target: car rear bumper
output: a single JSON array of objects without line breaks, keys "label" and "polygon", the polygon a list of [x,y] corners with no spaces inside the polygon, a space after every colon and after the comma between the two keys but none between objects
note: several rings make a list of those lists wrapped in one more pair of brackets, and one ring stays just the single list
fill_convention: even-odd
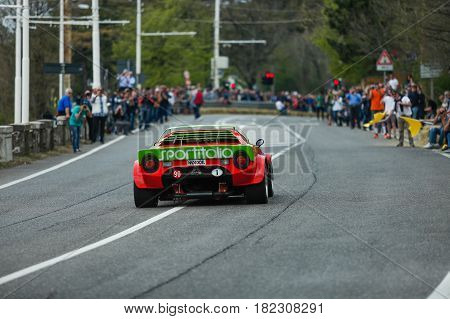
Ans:
[{"label": "car rear bumper", "polygon": [[[168,189],[174,184],[180,184],[194,186],[196,183],[209,185],[211,187],[198,188],[192,187],[185,193],[191,193],[207,191],[216,192],[218,183],[226,183],[229,189],[233,189],[259,183],[263,180],[265,173],[265,160],[263,156],[257,156],[252,164],[248,168],[241,170],[238,169],[231,164],[227,166],[221,165],[193,166],[178,166],[167,168],[160,167],[156,172],[152,173],[145,172],[136,160],[133,171],[134,182],[138,188],[157,189]],[[221,176],[213,176],[212,169],[219,168],[224,172]],[[179,170],[181,174],[178,178],[174,176],[174,170]]]}]

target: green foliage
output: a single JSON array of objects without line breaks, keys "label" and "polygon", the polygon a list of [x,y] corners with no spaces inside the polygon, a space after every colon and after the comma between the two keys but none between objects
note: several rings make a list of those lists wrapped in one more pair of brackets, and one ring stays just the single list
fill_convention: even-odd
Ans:
[{"label": "green foliage", "polygon": [[418,74],[418,69],[421,62],[426,62],[440,63],[444,66],[448,65],[448,57],[450,53],[450,42],[444,37],[439,36],[450,32],[450,25],[446,22],[450,9],[443,0],[435,0],[432,5],[426,0],[405,0],[395,1],[373,0],[324,0],[324,6],[322,10],[323,23],[321,27],[315,30],[314,37],[314,43],[320,47],[330,60],[330,68],[333,74],[346,79],[354,83],[365,77],[380,77],[381,73],[376,71],[375,65],[377,58],[383,49],[387,49],[394,59],[395,72],[404,77],[410,73]]},{"label": "green foliage", "polygon": [[[197,35],[193,37],[188,36],[162,37],[142,37],[142,55],[143,73],[146,77],[145,86],[153,86],[159,84],[174,86],[184,84],[183,72],[188,69],[193,83],[200,82],[204,83],[208,81],[210,74],[210,59],[212,55],[212,27],[208,24],[200,24],[195,25],[182,21],[187,17],[200,19],[207,14],[206,7],[197,5],[197,0],[182,1],[168,0],[167,1],[154,4],[145,8],[142,18],[142,32],[149,32],[196,31]],[[135,59],[135,19],[134,12],[131,12],[128,18],[132,21],[130,27],[121,32],[119,39],[113,43],[113,58],[118,59]]]}]

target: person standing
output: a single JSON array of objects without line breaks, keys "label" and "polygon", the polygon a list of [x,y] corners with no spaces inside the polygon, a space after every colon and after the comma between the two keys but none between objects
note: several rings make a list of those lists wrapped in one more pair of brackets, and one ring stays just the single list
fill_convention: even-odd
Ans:
[{"label": "person standing", "polygon": [[94,88],[91,102],[92,106],[93,126],[93,140],[94,144],[97,140],[97,138],[100,134],[100,141],[103,145],[104,141],[104,137],[106,120],[108,113],[107,100],[106,96],[101,88]]},{"label": "person standing", "polygon": [[[84,92],[84,93],[80,103],[82,105],[86,105],[90,113],[92,112],[91,96],[91,92],[88,90]],[[88,128],[88,138],[92,143],[93,139],[93,121],[91,116],[87,116],[89,117],[86,117],[86,120]]]},{"label": "person standing", "polygon": [[394,92],[394,97],[396,104],[396,111],[398,119],[399,134],[400,134],[399,138],[399,142],[396,147],[403,147],[404,141],[404,131],[406,128],[408,132],[408,136],[410,147],[415,147],[414,142],[409,129],[409,124],[403,119],[401,117],[412,117],[411,102],[407,95],[402,97],[398,92]]},{"label": "person standing", "polygon": [[159,100],[159,107],[160,117],[159,115],[160,124],[162,124],[165,122],[163,121],[168,122],[168,117],[170,105],[168,91],[166,86],[162,86],[160,91]]},{"label": "person standing", "polygon": [[[319,121],[320,117],[323,121],[324,119],[325,107],[325,103],[323,94],[321,92],[317,95],[315,103],[316,107],[316,116]],[[297,105],[298,107],[298,103],[297,101]]]},{"label": "person standing", "polygon": [[118,76],[118,80],[119,92],[123,92],[125,90],[129,87],[129,83],[128,70],[126,69],[124,69],[121,74],[121,75]]},{"label": "person standing", "polygon": [[426,98],[425,94],[424,94],[421,86],[419,84],[417,87],[417,90],[419,98],[418,107],[419,105],[418,115],[418,119],[423,119],[425,115],[426,102]]},{"label": "person standing", "polygon": [[71,99],[73,95],[73,93],[72,89],[68,88],[65,91],[65,95],[59,100],[57,108],[57,116],[65,116],[66,119],[69,119],[71,114],[72,104]]},{"label": "person standing", "polygon": [[72,110],[72,113],[69,119],[69,125],[71,136],[71,140],[74,153],[80,152],[80,131],[83,121],[87,116],[90,118],[91,114],[87,105],[82,103],[81,106],[76,104]]},{"label": "person standing", "polygon": [[343,108],[343,101],[342,97],[338,94],[335,94],[333,98],[332,115],[333,119],[337,126],[342,126],[342,113],[341,115]]},{"label": "person standing", "polygon": [[[361,120],[363,124],[369,123],[371,118],[370,109],[370,108],[369,90],[365,89],[363,92],[362,99],[362,107],[361,109],[362,113]],[[366,129],[363,125],[363,130],[367,130]]]},{"label": "person standing", "polygon": [[135,126],[136,119],[136,116],[139,112],[138,99],[136,90],[132,90],[128,89],[126,93],[127,95],[128,102],[127,106],[127,110],[130,123],[130,131],[132,134]]},{"label": "person standing", "polygon": [[201,116],[200,112],[200,108],[204,103],[203,95],[202,91],[201,86],[199,83],[197,86],[197,89],[195,93],[194,104],[194,106],[193,106],[195,118],[196,120],[200,118]]},{"label": "person standing", "polygon": [[399,84],[399,82],[393,73],[391,75],[390,73],[390,78],[388,82],[388,85],[393,91],[397,91]]},{"label": "person standing", "polygon": [[393,135],[395,139],[396,137],[396,127],[395,106],[396,102],[393,96],[393,92],[388,91],[382,99],[381,102],[384,106],[385,117],[386,129],[386,133],[384,134],[384,138],[387,139],[391,139]]},{"label": "person standing", "polygon": [[[378,87],[374,86],[372,88],[369,93],[369,98],[371,102],[371,106],[370,108],[371,112],[371,116],[373,119],[375,113],[383,112],[384,108],[382,104],[381,105],[381,100],[383,96],[385,91],[382,83],[378,83]],[[374,138],[378,138],[378,136],[381,130],[381,123],[377,123],[374,127]]]},{"label": "person standing", "polygon": [[409,98],[411,102],[412,112],[412,117],[415,119],[419,119],[419,95],[417,91],[417,87],[415,84],[411,86],[409,91],[408,94],[408,98]]},{"label": "person standing", "polygon": [[349,92],[346,96],[346,99],[349,106],[350,112],[350,119],[351,129],[355,129],[355,122],[359,129],[361,129],[360,120],[360,114],[362,99],[361,95],[357,92],[356,92],[354,88],[351,88]]}]

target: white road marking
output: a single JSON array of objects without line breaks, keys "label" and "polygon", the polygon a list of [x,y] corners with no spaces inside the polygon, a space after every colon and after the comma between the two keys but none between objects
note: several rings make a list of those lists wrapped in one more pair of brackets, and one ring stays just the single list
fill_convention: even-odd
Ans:
[{"label": "white road marking", "polygon": [[[12,281],[60,263],[108,244],[136,232],[164,218],[169,216],[178,211],[186,207],[187,206],[178,206],[180,207],[175,207],[145,221],[116,234],[101,240],[80,248],[40,263],[33,265],[0,278],[0,285],[2,285]],[[275,159],[284,154],[292,148],[302,144],[305,142],[301,141],[286,148],[280,152],[273,155],[271,159]]]},{"label": "white road marking", "polygon": [[287,152],[291,149],[296,147],[305,143],[304,141],[300,141],[296,143],[295,143],[279,152],[273,155],[272,156],[272,160],[274,160],[281,156]]},{"label": "white road marking", "polygon": [[428,298],[429,299],[450,299],[450,272],[449,272],[440,284],[439,284]]},{"label": "white road marking", "polygon": [[38,271],[52,266],[59,263],[63,262],[80,255],[113,242],[138,231],[158,221],[163,219],[186,207],[183,206],[172,208],[164,212],[145,221],[116,234],[96,242],[48,260],[23,269],[2,277],[0,279],[0,286],[14,280],[28,275]]},{"label": "white road marking", "polygon": [[434,153],[439,154],[447,158],[450,158],[450,153],[446,153],[439,150],[433,150]]},{"label": "white road marking", "polygon": [[58,164],[54,166],[22,178],[10,182],[5,184],[0,185],[0,190],[17,184],[34,178],[66,166],[72,163],[82,159],[95,153],[125,138],[126,136],[122,135],[113,140],[91,150],[83,154]]},{"label": "white road marking", "polygon": [[304,142],[306,141],[305,138],[304,138],[298,133],[293,130],[287,125],[284,123],[280,121],[277,122],[279,123],[288,131],[300,140]]},{"label": "white road marking", "polygon": [[[129,228],[121,232],[101,240],[64,254],[37,264],[33,265],[0,278],[0,285],[2,285],[44,269],[73,258],[113,242],[138,231],[156,222],[165,218],[186,207],[187,206],[179,206],[168,210],[143,222]],[[29,176],[25,178],[1,186],[4,188],[41,175],[69,164],[77,160],[85,157],[125,137],[121,135],[121,137],[99,147],[78,157],[62,163],[48,169]],[[276,159],[295,147],[306,142],[303,138],[300,141],[292,145],[273,155],[271,159]]]}]

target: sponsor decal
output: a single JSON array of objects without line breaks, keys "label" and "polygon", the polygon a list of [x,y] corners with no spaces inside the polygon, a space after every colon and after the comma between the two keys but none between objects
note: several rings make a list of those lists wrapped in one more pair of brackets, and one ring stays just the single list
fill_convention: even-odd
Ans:
[{"label": "sponsor decal", "polygon": [[233,150],[230,148],[223,148],[217,147],[213,148],[201,147],[192,148],[173,150],[174,149],[162,150],[160,151],[160,155],[162,159],[166,161],[173,160],[185,160],[193,158],[194,159],[202,159],[225,158],[229,158],[233,157]]},{"label": "sponsor decal", "polygon": [[206,160],[188,160],[187,163],[190,166],[197,166],[206,165]]},{"label": "sponsor decal", "polygon": [[[154,148],[146,150],[140,150],[138,153],[138,159],[141,160],[144,155],[150,153],[156,156],[159,160],[163,161],[186,160],[202,160],[218,158],[219,159],[230,159],[236,151],[242,150],[247,153],[252,161],[254,157],[253,148],[249,145],[232,145],[228,146],[190,146],[175,148]],[[203,163],[198,165],[204,165]]]}]

